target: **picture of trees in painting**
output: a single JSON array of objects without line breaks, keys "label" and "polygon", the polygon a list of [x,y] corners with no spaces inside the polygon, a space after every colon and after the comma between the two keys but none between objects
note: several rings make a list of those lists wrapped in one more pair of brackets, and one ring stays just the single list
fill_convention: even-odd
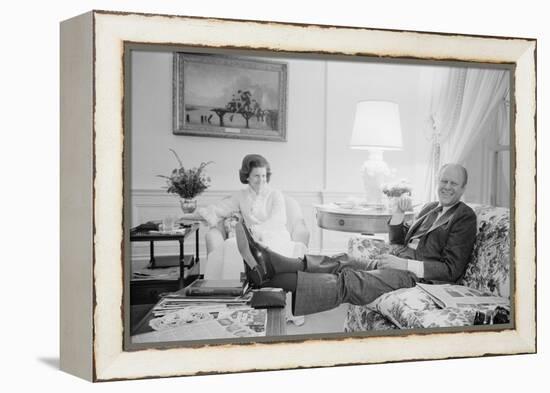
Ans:
[{"label": "picture of trees in painting", "polygon": [[284,140],[284,106],[286,102],[286,65],[238,58],[215,56],[182,55],[179,68],[182,72],[183,108],[183,133],[197,135],[201,132],[206,136],[218,136],[222,133],[230,137],[245,137],[263,139]]}]

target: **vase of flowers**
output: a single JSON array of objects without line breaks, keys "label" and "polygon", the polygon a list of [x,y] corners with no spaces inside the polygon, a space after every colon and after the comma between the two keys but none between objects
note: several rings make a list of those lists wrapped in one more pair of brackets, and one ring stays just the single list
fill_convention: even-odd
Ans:
[{"label": "vase of flowers", "polygon": [[393,212],[396,208],[398,199],[403,195],[408,195],[410,196],[412,192],[412,188],[410,184],[407,180],[403,179],[397,182],[384,184],[382,187],[382,192],[386,197],[386,207],[388,211]]},{"label": "vase of flowers", "polygon": [[197,167],[188,169],[184,168],[181,160],[175,151],[170,149],[179,164],[179,167],[172,170],[172,172],[169,176],[157,175],[167,180],[167,192],[178,195],[180,199],[180,204],[181,208],[184,213],[193,213],[197,206],[197,202],[195,198],[207,189],[210,185],[211,178],[206,175],[204,169],[213,161],[203,162]]},{"label": "vase of flowers", "polygon": [[180,198],[180,206],[184,214],[185,213],[192,213],[196,210],[197,206],[197,199]]}]

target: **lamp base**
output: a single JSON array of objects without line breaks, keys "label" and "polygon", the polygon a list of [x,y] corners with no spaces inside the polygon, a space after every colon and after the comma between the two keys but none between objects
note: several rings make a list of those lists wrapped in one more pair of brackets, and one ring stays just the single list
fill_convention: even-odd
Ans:
[{"label": "lamp base", "polygon": [[363,182],[366,194],[366,204],[380,206],[382,210],[384,207],[382,195],[382,185],[390,175],[391,171],[387,164],[383,159],[383,151],[379,150],[369,150],[369,155],[367,159],[363,164],[361,171],[362,172]]}]

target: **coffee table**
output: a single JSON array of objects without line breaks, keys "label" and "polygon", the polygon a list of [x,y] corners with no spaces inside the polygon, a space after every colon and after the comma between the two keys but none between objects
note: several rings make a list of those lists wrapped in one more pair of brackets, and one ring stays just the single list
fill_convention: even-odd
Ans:
[{"label": "coffee table", "polygon": [[[285,308],[268,308],[267,310],[266,337],[286,335],[286,325]],[[131,332],[131,336],[133,336],[154,331],[149,325],[149,321],[154,318],[152,307]]]}]

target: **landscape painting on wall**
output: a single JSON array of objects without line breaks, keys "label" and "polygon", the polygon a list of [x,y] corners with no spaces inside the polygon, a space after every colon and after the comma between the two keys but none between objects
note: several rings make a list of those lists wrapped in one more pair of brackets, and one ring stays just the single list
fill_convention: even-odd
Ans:
[{"label": "landscape painting on wall", "polygon": [[230,56],[202,55],[182,53],[175,53],[173,63],[173,95],[174,103],[173,120],[174,134],[276,141],[286,141],[286,115],[287,67],[285,63],[241,59]]}]

